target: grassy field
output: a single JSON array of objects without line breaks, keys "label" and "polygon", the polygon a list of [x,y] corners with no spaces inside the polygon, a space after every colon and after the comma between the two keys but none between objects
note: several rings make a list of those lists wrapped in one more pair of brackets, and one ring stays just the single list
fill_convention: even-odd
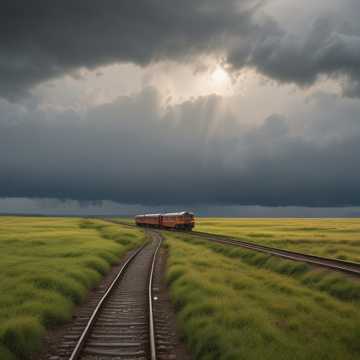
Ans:
[{"label": "grassy field", "polygon": [[65,322],[70,319],[74,305],[81,302],[90,288],[94,286],[109,269],[111,264],[131,248],[144,241],[143,233],[135,229],[113,225],[97,220],[88,220],[72,218],[60,218],[0,217],[0,360],[27,358],[33,352],[39,349],[41,341],[46,329]]},{"label": "grassy field", "polygon": [[329,257],[352,261],[360,262],[360,219],[282,219],[278,218],[274,219],[238,218],[197,218],[196,231],[202,231],[233,236],[243,240],[259,243],[280,248]]},{"label": "grassy field", "polygon": [[324,270],[313,269],[307,265],[271,257],[266,255],[237,248],[209,243],[186,234],[166,234],[169,253],[167,278],[170,288],[172,298],[178,311],[178,321],[185,335],[185,339],[196,359],[207,360],[253,359],[271,360],[286,359],[343,360],[360,358],[360,282],[339,273],[331,273]]}]

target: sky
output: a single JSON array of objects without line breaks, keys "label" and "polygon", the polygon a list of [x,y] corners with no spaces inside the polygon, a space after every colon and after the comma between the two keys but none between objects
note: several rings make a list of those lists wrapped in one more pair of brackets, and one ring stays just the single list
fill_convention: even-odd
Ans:
[{"label": "sky", "polygon": [[360,55],[360,2],[356,0],[245,0],[123,1],[111,0],[104,2],[87,0],[52,2],[41,0],[30,2],[2,0],[0,16],[0,213],[99,214],[121,214],[188,209],[203,215],[252,216],[358,216],[360,212]]}]

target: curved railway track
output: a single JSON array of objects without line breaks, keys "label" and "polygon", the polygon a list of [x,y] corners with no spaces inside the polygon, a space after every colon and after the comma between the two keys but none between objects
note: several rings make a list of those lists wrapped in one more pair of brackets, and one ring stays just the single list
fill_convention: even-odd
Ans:
[{"label": "curved railway track", "polygon": [[[360,276],[360,263],[345,261],[339,259],[329,258],[313,255],[287,250],[267,246],[249,242],[247,242],[228,236],[196,231],[187,232],[187,230],[185,233],[200,237],[207,240],[227,245],[231,245],[272,255],[281,257],[290,260],[307,263],[313,265],[323,267],[331,270],[344,272],[356,276]],[[121,223],[113,220],[105,220],[119,224]],[[135,227],[135,225],[127,224],[126,225]],[[161,230],[165,232],[169,230]]]},{"label": "curved railway track", "polygon": [[157,254],[162,242],[161,234],[151,232],[152,241],[145,244],[132,254],[123,265],[118,273],[97,304],[81,333],[76,335],[77,339],[70,356],[65,357],[71,360],[130,359],[161,359],[164,355],[157,356],[156,341],[154,325],[153,300],[153,277]]}]

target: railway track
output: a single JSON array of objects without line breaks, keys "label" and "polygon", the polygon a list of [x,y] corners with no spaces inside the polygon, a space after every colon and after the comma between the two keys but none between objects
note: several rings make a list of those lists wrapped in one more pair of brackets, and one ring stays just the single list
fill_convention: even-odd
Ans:
[{"label": "railway track", "polygon": [[174,349],[173,324],[168,324],[163,316],[161,307],[157,304],[158,281],[161,276],[157,259],[162,240],[162,235],[154,231],[148,231],[147,235],[152,239],[132,253],[122,265],[115,277],[99,299],[94,300],[88,305],[92,307],[91,313],[85,309],[84,314],[80,314],[78,321],[74,323],[71,329],[65,334],[64,339],[55,356],[50,356],[49,359],[85,360],[122,359],[145,359],[158,360],[174,358]]},{"label": "railway track", "polygon": [[[267,246],[244,241],[228,236],[196,231],[185,232],[185,233],[200,237],[207,240],[227,245],[235,246],[268,254],[295,261],[308,263],[309,264],[326,268],[331,270],[344,272],[356,276],[360,276],[360,263],[345,261],[338,259],[329,258],[281,249]],[[115,223],[122,224],[122,223],[111,220],[107,220]],[[128,226],[134,226],[136,225],[126,224]],[[167,231],[166,229],[161,231]]]},{"label": "railway track", "polygon": [[244,241],[226,236],[202,232],[193,231],[191,234],[205,239],[211,241],[228,245],[236,246],[284,258],[290,260],[299,261],[337,271],[345,272],[352,275],[360,276],[360,264],[358,263],[323,257],[286,250],[276,248],[258,244],[246,242]]}]

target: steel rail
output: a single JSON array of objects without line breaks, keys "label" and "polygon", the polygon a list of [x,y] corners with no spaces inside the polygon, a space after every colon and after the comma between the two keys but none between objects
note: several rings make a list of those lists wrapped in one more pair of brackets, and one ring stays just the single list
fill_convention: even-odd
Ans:
[{"label": "steel rail", "polygon": [[148,245],[148,240],[129,257],[123,265],[115,278],[111,283],[106,291],[99,301],[91,315],[86,325],[69,358],[69,360],[77,360],[81,354],[82,350],[99,313],[104,303],[107,299],[111,293],[115,286],[126,270],[130,264],[144,248]]},{"label": "steel rail", "polygon": [[152,294],[153,282],[153,277],[154,273],[157,254],[162,243],[162,237],[159,233],[155,233],[160,239],[157,247],[154,253],[152,261],[149,279],[148,291],[149,313],[149,323],[150,345],[150,350],[151,360],[156,360],[157,356],[156,355],[155,332],[154,326],[153,305],[153,298]]}]

